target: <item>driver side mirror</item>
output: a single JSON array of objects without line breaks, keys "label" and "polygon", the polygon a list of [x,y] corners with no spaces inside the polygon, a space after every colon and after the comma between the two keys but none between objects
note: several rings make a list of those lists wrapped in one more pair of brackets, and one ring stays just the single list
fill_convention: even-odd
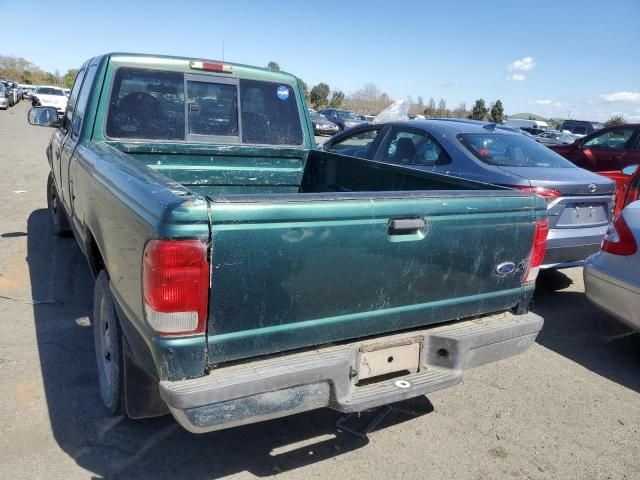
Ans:
[{"label": "driver side mirror", "polygon": [[55,107],[38,106],[30,109],[28,116],[28,120],[29,124],[37,126],[59,127],[61,124],[57,111]]},{"label": "driver side mirror", "polygon": [[638,168],[638,165],[628,165],[621,170],[624,175],[627,176],[631,176],[635,174]]},{"label": "driver side mirror", "polygon": [[576,148],[582,148],[582,147],[584,143],[584,139],[583,138],[579,138],[575,140],[573,144]]}]

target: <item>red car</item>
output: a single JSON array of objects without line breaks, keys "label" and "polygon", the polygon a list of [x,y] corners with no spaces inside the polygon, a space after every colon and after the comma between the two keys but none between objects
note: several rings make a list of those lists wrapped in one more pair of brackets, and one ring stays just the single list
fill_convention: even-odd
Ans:
[{"label": "red car", "polygon": [[619,213],[625,205],[638,198],[638,185],[640,177],[640,169],[636,170],[625,168],[634,165],[640,165],[640,124],[626,124],[604,128],[592,133],[568,145],[554,145],[549,148],[566,158],[577,166],[602,175],[616,181],[617,191],[615,215]]},{"label": "red car", "polygon": [[616,198],[614,215],[617,217],[624,207],[630,203],[640,199],[640,167],[637,165],[631,165],[619,171],[607,172],[597,172],[608,177],[615,181],[616,181]]}]

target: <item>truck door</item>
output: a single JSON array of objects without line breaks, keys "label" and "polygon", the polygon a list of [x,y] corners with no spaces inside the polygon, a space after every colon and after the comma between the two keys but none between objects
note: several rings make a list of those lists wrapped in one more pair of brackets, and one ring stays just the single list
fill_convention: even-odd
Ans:
[{"label": "truck door", "polygon": [[71,131],[72,127],[73,114],[78,95],[85,75],[85,69],[83,68],[78,71],[66,109],[62,127],[56,131],[52,140],[51,149],[52,170],[60,197],[67,206],[70,206],[64,195],[66,187],[63,182],[61,163],[61,153],[67,139]]},{"label": "truck door", "polygon": [[93,65],[86,69],[85,73],[73,112],[71,123],[71,127],[65,139],[60,152],[61,189],[64,201],[68,208],[72,220],[75,220],[74,204],[72,165],[72,158],[77,145],[81,126],[90,92],[96,72],[97,66]]}]

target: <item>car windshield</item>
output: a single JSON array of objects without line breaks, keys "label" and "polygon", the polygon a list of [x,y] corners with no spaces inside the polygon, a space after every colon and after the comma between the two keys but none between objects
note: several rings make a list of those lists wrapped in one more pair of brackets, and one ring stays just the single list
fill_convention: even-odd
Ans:
[{"label": "car windshield", "polygon": [[350,111],[342,110],[337,110],[336,112],[336,116],[341,119],[344,120],[360,120],[360,118],[354,113]]},{"label": "car windshield", "polygon": [[457,135],[459,142],[476,157],[483,162],[490,165],[515,167],[574,168],[574,165],[542,144],[524,136],[505,133],[466,133]]},{"label": "car windshield", "polygon": [[35,93],[44,95],[48,95],[63,96],[65,95],[63,91],[63,90],[55,88],[45,87],[40,87],[36,89]]}]

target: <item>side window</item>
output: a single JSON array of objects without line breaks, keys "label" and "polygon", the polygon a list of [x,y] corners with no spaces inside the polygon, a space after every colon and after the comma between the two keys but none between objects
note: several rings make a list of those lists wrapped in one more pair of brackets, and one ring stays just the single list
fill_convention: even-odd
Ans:
[{"label": "side window", "polygon": [[188,131],[189,135],[224,136],[239,137],[237,99],[237,88],[235,84],[227,84],[193,81],[187,81],[187,101]]},{"label": "side window", "polygon": [[449,163],[449,158],[439,144],[426,132],[419,132],[411,130],[395,129],[387,138],[382,146],[376,159],[385,162],[402,165],[413,165],[432,166],[439,164]]},{"label": "side window", "polygon": [[96,73],[97,67],[94,65],[87,69],[79,96],[77,101],[75,110],[73,115],[72,126],[72,137],[76,137],[79,133],[81,124],[83,119],[88,99]]},{"label": "side window", "polygon": [[617,129],[608,131],[596,136],[583,144],[584,148],[609,149],[622,149],[629,140],[633,134],[633,129]]},{"label": "side window", "polygon": [[380,132],[382,128],[375,128],[355,133],[337,141],[330,147],[325,150],[339,154],[361,158],[367,158],[369,151]]},{"label": "side window", "polygon": [[68,102],[63,123],[63,130],[69,131],[71,128],[73,113],[80,88],[82,84],[85,74],[85,70],[81,69],[78,73],[75,80]]},{"label": "side window", "polygon": [[640,150],[640,130],[637,131],[638,135],[637,139],[633,148],[635,150]]}]

